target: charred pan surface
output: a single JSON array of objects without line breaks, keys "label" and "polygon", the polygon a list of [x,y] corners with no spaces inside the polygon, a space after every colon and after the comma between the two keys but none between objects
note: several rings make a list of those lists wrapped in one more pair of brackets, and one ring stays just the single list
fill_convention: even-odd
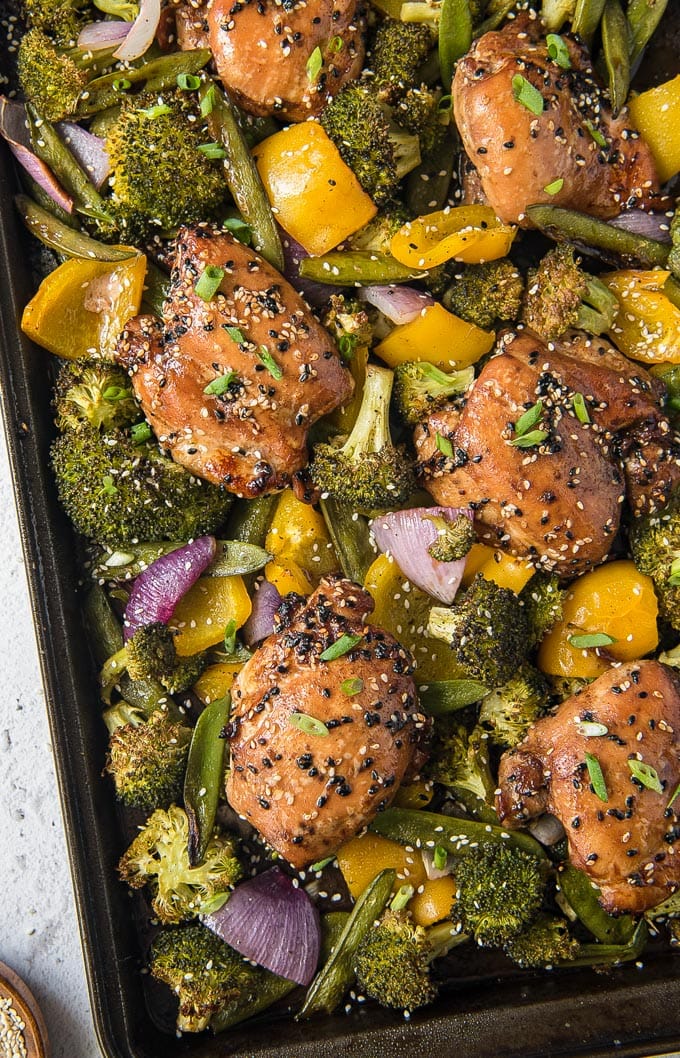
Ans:
[{"label": "charred pan surface", "polygon": [[[650,150],[631,126],[625,110],[614,119],[602,87],[594,72],[587,48],[566,37],[572,69],[565,70],[550,59],[539,21],[524,13],[497,32],[489,32],[476,41],[468,54],[458,62],[452,88],[456,121],[468,156],[478,172],[486,199],[503,221],[524,224],[527,205],[545,202],[578,210],[606,219],[617,215],[629,206],[648,206],[659,192],[659,183]],[[542,97],[543,109],[537,113],[514,96],[513,77],[522,76]],[[562,189],[551,195],[544,189],[563,179]]]},{"label": "charred pan surface", "polygon": [[[377,813],[389,806],[404,777],[416,772],[425,759],[422,749],[431,723],[419,712],[411,656],[386,632],[365,622],[374,602],[362,588],[338,577],[324,579],[308,601],[289,595],[279,612],[277,629],[235,678],[232,694],[234,708],[228,729],[231,751],[231,765],[226,794],[232,807],[246,818],[277,851],[299,869],[330,854],[370,822]],[[344,635],[362,637],[351,649],[333,661],[322,661],[320,655]],[[321,721],[320,734],[304,731],[305,717]]]},{"label": "charred pan surface", "polygon": [[[565,701],[554,716],[538,721],[516,749],[506,752],[500,762],[497,810],[503,824],[516,828],[547,811],[557,816],[567,832],[571,863],[585,872],[601,890],[601,902],[607,911],[640,913],[662,901],[680,885],[680,818],[669,804],[680,778],[680,693],[674,672],[655,661],[640,661],[606,672],[579,695]],[[643,763],[655,769],[663,789],[660,793],[641,784],[629,766],[629,761]],[[606,802],[594,792],[585,754],[596,756],[606,785]],[[607,732],[594,738],[586,735],[594,723],[603,726]]]},{"label": "charred pan surface", "polygon": [[[162,321],[148,315],[134,318],[123,333],[117,351],[118,360],[130,370],[135,393],[162,447],[179,463],[199,476],[248,499],[284,488],[307,462],[306,436],[310,425],[345,401],[354,389],[351,376],[341,363],[334,341],[289,284],[260,257],[230,235],[206,226],[180,229],[170,291]],[[207,302],[195,293],[196,283],[209,265],[219,267],[224,274],[217,294]]]}]

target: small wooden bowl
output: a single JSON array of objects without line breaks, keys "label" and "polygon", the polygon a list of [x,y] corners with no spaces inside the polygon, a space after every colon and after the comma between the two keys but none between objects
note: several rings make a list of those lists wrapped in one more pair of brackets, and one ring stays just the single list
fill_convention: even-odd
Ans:
[{"label": "small wooden bowl", "polygon": [[47,1031],[42,1013],[34,996],[20,977],[8,966],[0,962],[0,999],[9,999],[24,1024],[24,1044],[28,1058],[49,1058],[49,1053]]}]

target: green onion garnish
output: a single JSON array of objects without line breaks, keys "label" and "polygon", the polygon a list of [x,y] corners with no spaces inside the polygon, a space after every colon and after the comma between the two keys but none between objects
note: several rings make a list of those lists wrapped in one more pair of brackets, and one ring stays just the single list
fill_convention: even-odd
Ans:
[{"label": "green onion garnish", "polygon": [[680,782],[675,789],[665,809],[670,809],[680,793]]},{"label": "green onion garnish", "polygon": [[344,41],[342,37],[336,34],[329,42],[328,46],[328,50],[333,53],[336,53],[341,51],[344,45]]},{"label": "green onion garnish", "polygon": [[513,96],[518,102],[535,115],[539,115],[543,112],[544,106],[544,100],[539,90],[532,85],[527,79],[520,74],[515,74],[512,79],[512,84]]},{"label": "green onion garnish", "polygon": [[337,659],[343,656],[352,650],[357,644],[363,640],[363,636],[354,634],[344,634],[340,636],[341,637],[328,647],[319,655],[320,660],[329,662]]},{"label": "green onion garnish", "polygon": [[409,884],[403,884],[398,890],[390,904],[390,909],[394,911],[399,911],[404,909],[416,891],[413,886]]},{"label": "green onion garnish", "polygon": [[364,686],[364,681],[360,678],[349,678],[341,682],[340,687],[342,694],[348,697],[354,696],[362,691]]},{"label": "green onion garnish", "polygon": [[671,564],[669,576],[666,583],[670,586],[676,586],[680,585],[680,558],[675,558]]},{"label": "green onion garnish", "polygon": [[437,431],[436,436],[436,445],[438,450],[444,455],[449,458],[453,458],[453,449],[452,442]]},{"label": "green onion garnish", "polygon": [[537,402],[523,413],[514,425],[514,429],[517,436],[521,436],[529,432],[539,421],[542,415],[543,407],[542,401],[538,400]]},{"label": "green onion garnish", "polygon": [[591,784],[595,793],[600,800],[604,802],[608,802],[608,794],[606,785],[599,761],[593,754],[585,753],[585,760]]},{"label": "green onion garnish", "polygon": [[577,649],[585,649],[603,647],[613,644],[617,642],[617,639],[605,633],[598,632],[594,633],[575,634],[567,638],[571,646]]},{"label": "green onion garnish", "polygon": [[660,793],[664,791],[658,774],[654,768],[647,764],[634,758],[630,758],[627,763],[633,777],[645,787],[655,792]]},{"label": "green onion garnish", "polygon": [[246,340],[241,330],[237,327],[227,325],[223,325],[226,332],[233,341],[240,345],[244,344]]},{"label": "green onion garnish", "polygon": [[229,655],[234,654],[236,647],[236,635],[237,627],[234,619],[230,619],[225,626],[224,635],[224,644],[225,652]]},{"label": "green onion garnish", "polygon": [[447,850],[442,845],[437,845],[434,850],[433,855],[433,862],[435,869],[442,870],[446,867],[448,856]]},{"label": "green onion garnish", "polygon": [[310,866],[309,870],[316,872],[321,870],[334,861],[335,857],[333,856],[329,856],[315,863]]},{"label": "green onion garnish", "polygon": [[453,102],[453,97],[449,94],[447,95],[443,95],[439,100],[437,107],[438,112],[443,113],[447,113],[451,111]]},{"label": "green onion garnish", "polygon": [[176,82],[179,88],[185,91],[192,90],[197,90],[200,86],[201,82],[199,77],[195,75],[187,73],[181,73],[177,75]]},{"label": "green onion garnish", "polygon": [[583,393],[576,393],[572,400],[572,405],[576,416],[581,423],[585,424],[589,424],[591,421],[585,399]]},{"label": "green onion garnish", "polygon": [[113,87],[115,91],[125,91],[131,87],[131,81],[126,78],[119,78],[113,81]]},{"label": "green onion garnish", "polygon": [[211,114],[219,99],[218,91],[215,85],[210,85],[200,102],[200,112],[202,117],[205,117]]},{"label": "green onion garnish", "polygon": [[171,113],[171,108],[168,104],[161,103],[148,108],[140,108],[138,112],[148,118],[154,120],[160,117]]},{"label": "green onion garnish", "polygon": [[558,178],[553,181],[544,187],[544,192],[552,196],[558,194],[562,189],[564,185],[564,178]]},{"label": "green onion garnish", "polygon": [[608,732],[608,728],[604,724],[592,721],[581,720],[576,723],[577,732],[587,738],[605,736]]},{"label": "green onion garnish", "polygon": [[108,387],[102,394],[103,399],[110,402],[116,402],[130,396],[130,391],[124,387],[112,385]]},{"label": "green onion garnish", "polygon": [[283,371],[267,348],[261,344],[258,356],[261,362],[266,368],[275,380],[280,380],[283,376]]},{"label": "green onion garnish", "polygon": [[103,486],[102,491],[107,495],[113,496],[118,493],[118,490],[114,483],[113,477],[107,474],[103,479]]},{"label": "green onion garnish", "polygon": [[316,718],[301,712],[294,712],[289,715],[288,720],[289,725],[297,728],[306,734],[318,736],[327,736],[329,731],[325,724]]},{"label": "green onion garnish", "polygon": [[338,345],[339,351],[344,360],[352,360],[355,354],[355,349],[358,343],[358,338],[356,335],[344,334],[338,339]]},{"label": "green onion garnish", "polygon": [[563,38],[557,34],[551,33],[547,35],[546,40],[549,57],[559,66],[565,70],[571,69],[571,63],[568,48]]},{"label": "green onion garnish", "polygon": [[248,224],[240,218],[235,217],[233,218],[228,218],[223,221],[222,227],[233,235],[237,240],[245,245],[251,245],[252,241],[252,230]]},{"label": "green onion garnish", "polygon": [[306,69],[307,77],[310,83],[315,83],[320,73],[323,66],[323,58],[321,50],[318,45],[312,52],[307,60]]},{"label": "green onion garnish", "polygon": [[218,266],[208,265],[200,276],[195,285],[195,292],[199,298],[208,303],[217,292],[225,274],[224,270]]},{"label": "green onion garnish", "polygon": [[601,131],[588,121],[584,122],[584,123],[593,140],[602,148],[606,147],[606,140]]},{"label": "green onion garnish", "polygon": [[204,388],[203,393],[208,395],[221,396],[227,391],[230,385],[236,377],[235,371],[229,371],[223,375],[219,376],[214,379]]},{"label": "green onion garnish", "polygon": [[198,146],[197,150],[210,160],[222,159],[226,157],[226,152],[220,144],[216,142],[205,143]]},{"label": "green onion garnish", "polygon": [[550,436],[546,430],[535,430],[514,438],[509,443],[517,448],[528,448],[540,444]]},{"label": "green onion garnish", "polygon": [[151,429],[148,423],[142,422],[132,426],[130,430],[130,435],[134,445],[143,443],[151,439],[152,435]]}]

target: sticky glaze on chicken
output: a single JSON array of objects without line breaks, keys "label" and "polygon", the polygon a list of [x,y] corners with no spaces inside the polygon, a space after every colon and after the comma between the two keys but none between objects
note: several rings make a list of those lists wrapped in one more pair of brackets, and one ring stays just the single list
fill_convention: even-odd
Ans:
[{"label": "sticky glaze on chicken", "polygon": [[[580,694],[565,701],[554,716],[537,721],[521,745],[505,753],[501,759],[496,807],[502,823],[516,828],[547,811],[560,818],[567,834],[572,865],[586,872],[601,891],[601,902],[608,912],[641,912],[659,903],[680,885],[680,816],[668,805],[680,779],[680,690],[675,672],[654,661],[640,661],[606,672]],[[631,769],[629,761],[640,762],[654,769],[662,787],[661,793],[642,784]],[[586,753],[596,757],[606,786],[606,802],[595,792],[587,766]],[[592,732],[606,727],[606,733],[592,737]]]},{"label": "sticky glaze on chicken", "polygon": [[[118,360],[131,370],[134,390],[160,442],[173,458],[198,476],[249,498],[285,487],[307,462],[306,437],[309,426],[349,398],[353,388],[351,377],[341,363],[334,342],[289,284],[258,255],[228,234],[204,225],[180,230],[169,298],[165,303],[163,321],[149,315],[134,318],[123,333],[117,349]],[[196,282],[210,264],[224,272],[218,293],[207,302],[195,293]]]},{"label": "sticky glaze on chicken", "polygon": [[[504,341],[500,354],[490,360],[482,370],[463,407],[449,405],[437,411],[415,433],[423,483],[439,505],[473,508],[481,540],[571,577],[600,562],[607,555],[619,526],[622,504],[626,496],[637,515],[663,504],[680,476],[680,448],[660,405],[663,387],[639,365],[634,365],[603,339],[590,339],[576,332],[549,346],[527,330]],[[540,400],[543,409],[533,428],[544,433],[544,440],[528,447],[516,446],[515,422]],[[582,423],[574,410],[574,395],[584,395],[591,423]],[[453,456],[440,452],[438,435],[451,441]]]},{"label": "sticky glaze on chicken", "polygon": [[346,82],[358,76],[364,59],[364,25],[361,6],[356,0],[288,0],[245,0],[236,4],[231,0],[214,0],[208,11],[209,39],[219,75],[225,87],[245,110],[256,115],[271,115],[297,122],[318,114],[326,103]]},{"label": "sticky glaze on chicken", "polygon": [[[650,150],[632,128],[625,110],[614,120],[601,85],[592,70],[589,54],[583,46],[565,37],[572,68],[566,71],[550,59],[539,22],[525,14],[506,24],[501,31],[484,34],[457,66],[452,87],[456,122],[468,157],[477,169],[486,199],[503,221],[523,224],[527,205],[544,202],[568,207],[603,218],[614,217],[630,205],[648,205],[660,187]],[[543,112],[536,113],[516,98],[512,80],[519,76],[540,92],[543,102]],[[561,179],[564,185],[552,195],[544,190]]]},{"label": "sticky glaze on chicken", "polygon": [[[278,629],[259,649],[234,680],[232,695],[234,709],[228,729],[231,751],[231,767],[226,794],[232,807],[250,821],[271,845],[299,869],[331,853],[370,822],[375,815],[389,805],[405,775],[415,773],[425,758],[421,748],[430,723],[418,710],[412,658],[389,633],[364,622],[374,605],[369,594],[351,581],[328,577],[307,601],[290,595],[279,610]],[[332,661],[322,661],[319,656],[344,635],[363,637],[349,651]],[[322,723],[321,733],[306,728],[310,717]]]}]

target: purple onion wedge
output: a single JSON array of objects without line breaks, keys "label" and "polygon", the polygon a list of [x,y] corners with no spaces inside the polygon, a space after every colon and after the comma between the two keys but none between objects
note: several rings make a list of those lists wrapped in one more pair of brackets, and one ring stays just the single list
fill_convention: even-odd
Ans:
[{"label": "purple onion wedge", "polygon": [[321,931],[318,911],[305,891],[294,884],[293,880],[278,867],[274,867],[236,887],[227,903],[217,910],[202,917],[204,924],[243,956],[279,976],[303,985],[309,985],[315,973],[320,953]]},{"label": "purple onion wedge", "polygon": [[105,141],[76,123],[70,122],[61,122],[56,126],[60,137],[99,191],[110,174],[110,160],[105,148]]},{"label": "purple onion wedge", "polygon": [[251,614],[244,626],[242,632],[243,641],[248,646],[253,646],[269,636],[274,630],[274,616],[282,600],[281,596],[275,586],[266,580],[263,580],[254,594]]},{"label": "purple onion wedge", "polygon": [[385,286],[376,285],[362,288],[358,291],[358,297],[375,307],[395,325],[402,325],[413,321],[426,309],[434,303],[434,297],[424,292],[408,286],[389,285]]},{"label": "purple onion wedge", "polygon": [[0,134],[6,141],[13,155],[24,169],[61,209],[70,214],[73,209],[73,200],[60,184],[46,164],[33,153],[28,129],[25,105],[0,95]]},{"label": "purple onion wedge", "polygon": [[416,508],[393,512],[376,517],[371,524],[372,533],[379,548],[382,552],[391,554],[403,574],[411,583],[446,605],[452,602],[459,588],[465,567],[466,558],[446,562],[437,560],[430,555],[429,550],[438,540],[439,532],[436,522],[438,518],[453,523],[461,513],[472,520],[472,512],[468,509],[445,507]]},{"label": "purple onion wedge", "polygon": [[126,641],[141,627],[154,623],[168,623],[178,602],[189,590],[215,558],[217,547],[215,537],[206,535],[198,538],[182,547],[160,557],[150,564],[135,580],[124,614],[124,637]]}]

